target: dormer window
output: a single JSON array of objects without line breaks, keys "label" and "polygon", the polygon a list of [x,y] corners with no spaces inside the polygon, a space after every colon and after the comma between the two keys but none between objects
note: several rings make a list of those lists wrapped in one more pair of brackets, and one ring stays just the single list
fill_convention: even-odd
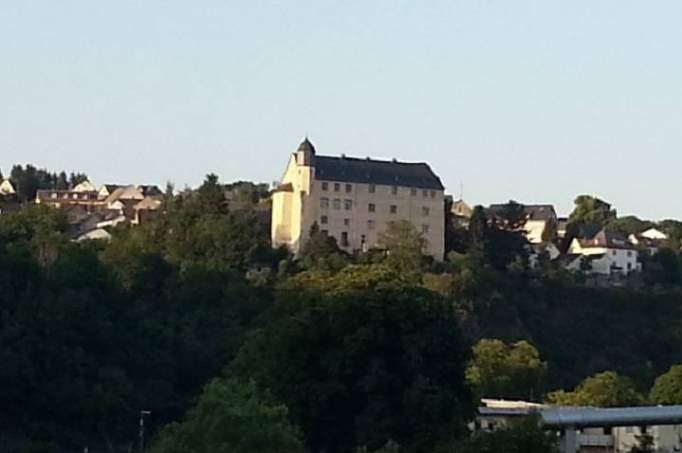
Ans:
[{"label": "dormer window", "polygon": [[322,182],[322,190],[324,191],[328,191],[328,182]]}]

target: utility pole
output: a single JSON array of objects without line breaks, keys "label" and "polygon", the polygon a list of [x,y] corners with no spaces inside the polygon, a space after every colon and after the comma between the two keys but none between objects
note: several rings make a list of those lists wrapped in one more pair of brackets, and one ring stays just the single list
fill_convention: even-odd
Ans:
[{"label": "utility pole", "polygon": [[140,448],[140,453],[144,453],[145,448],[144,427],[144,417],[147,416],[151,415],[151,412],[146,410],[141,410],[140,413],[139,426]]}]

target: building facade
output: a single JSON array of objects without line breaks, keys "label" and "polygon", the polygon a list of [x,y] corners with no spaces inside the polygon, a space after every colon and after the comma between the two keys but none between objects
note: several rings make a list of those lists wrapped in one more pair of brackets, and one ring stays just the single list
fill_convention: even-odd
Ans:
[{"label": "building facade", "polygon": [[425,253],[441,261],[444,253],[444,186],[426,163],[408,163],[393,161],[317,155],[314,147],[307,138],[291,156],[281,182],[273,194],[271,233],[273,247],[286,246],[294,252],[298,252],[307,239],[314,224],[318,225],[320,230],[335,238],[340,248],[350,253],[378,248],[380,235],[391,221],[409,220],[427,241]]}]

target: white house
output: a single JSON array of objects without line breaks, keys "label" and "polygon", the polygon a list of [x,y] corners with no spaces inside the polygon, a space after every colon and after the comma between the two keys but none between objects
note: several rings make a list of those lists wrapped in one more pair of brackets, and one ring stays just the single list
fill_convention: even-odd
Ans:
[{"label": "white house", "polygon": [[573,257],[567,268],[572,270],[585,270],[586,265],[588,273],[603,275],[626,275],[639,270],[638,252],[635,248],[623,235],[602,229],[591,237],[581,238],[574,238],[569,247],[568,254]]},{"label": "white house", "polygon": [[655,228],[651,228],[647,230],[638,235],[648,239],[659,241],[663,241],[668,239],[668,235],[661,231]]},{"label": "white house", "polygon": [[12,183],[9,179],[4,179],[0,184],[0,195],[5,196],[17,194],[13,184]]},{"label": "white house", "polygon": [[97,192],[97,188],[96,187],[91,181],[87,180],[84,181],[78,184],[73,188],[73,192]]}]

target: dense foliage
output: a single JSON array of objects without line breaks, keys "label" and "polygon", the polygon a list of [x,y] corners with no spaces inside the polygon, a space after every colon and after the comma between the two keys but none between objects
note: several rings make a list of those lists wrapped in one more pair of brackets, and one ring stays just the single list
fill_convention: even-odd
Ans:
[{"label": "dense foliage", "polygon": [[[147,409],[147,435],[156,451],[302,451],[317,452],[553,451],[554,440],[529,426],[467,438],[466,428],[478,396],[558,401],[564,404],[620,405],[680,402],[681,375],[682,351],[671,346],[682,342],[682,266],[676,245],[682,236],[682,224],[671,220],[657,224],[671,235],[670,248],[646,260],[643,274],[616,286],[589,285],[581,275],[568,273],[554,263],[544,263],[535,271],[528,270],[528,243],[514,228],[520,227],[519,206],[511,202],[493,217],[477,207],[468,230],[448,226],[448,260],[440,264],[422,256],[425,241],[409,224],[397,222],[381,235],[384,250],[350,255],[314,226],[300,258],[270,247],[268,237],[266,187],[243,182],[225,187],[211,174],[198,190],[166,195],[162,215],[139,227],[116,226],[111,242],[69,242],[67,218],[60,211],[34,205],[0,220],[0,452],[35,452],[125,452],[139,448],[137,418]],[[632,219],[619,220],[611,207],[597,199],[581,198],[572,222],[603,222],[628,233],[653,224]],[[258,439],[256,425],[270,436]]]}]

